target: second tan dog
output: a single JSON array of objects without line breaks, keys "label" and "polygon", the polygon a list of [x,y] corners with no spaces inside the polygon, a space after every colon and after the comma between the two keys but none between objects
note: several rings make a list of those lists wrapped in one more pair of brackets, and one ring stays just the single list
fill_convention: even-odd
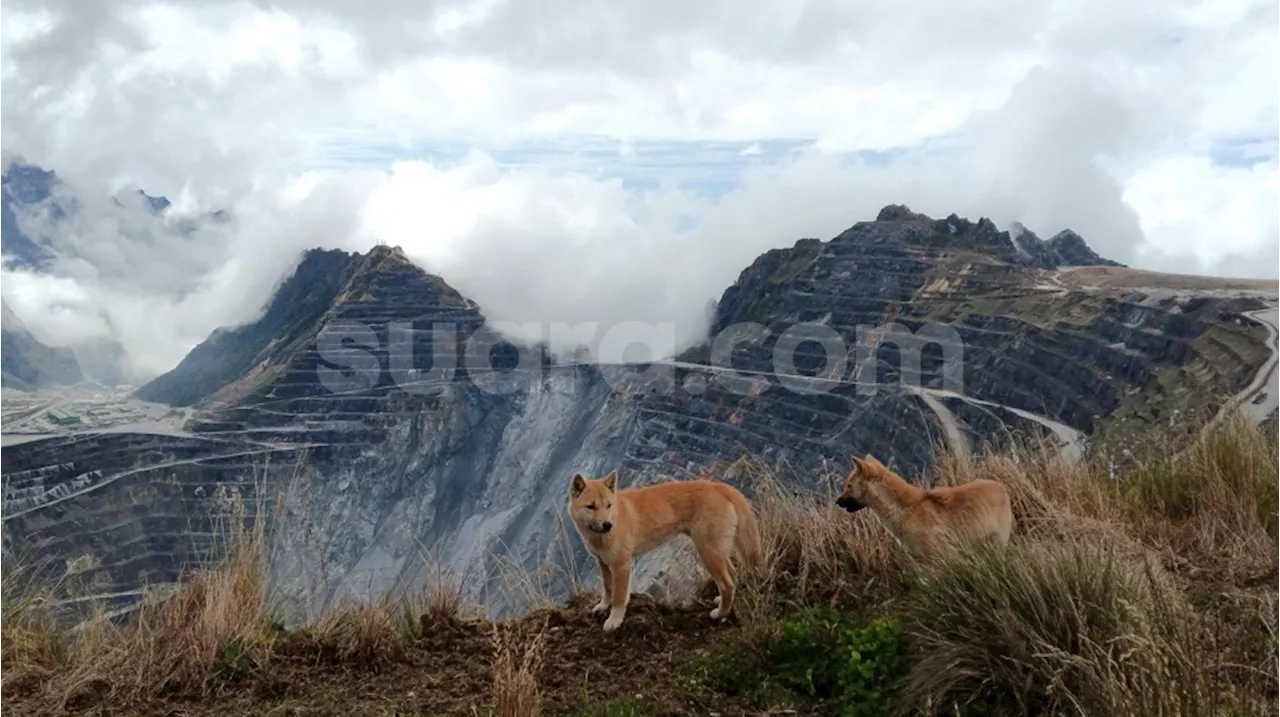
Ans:
[{"label": "second tan dog", "polygon": [[980,479],[956,486],[941,486],[926,490],[912,485],[869,454],[864,459],[852,457],[850,472],[836,504],[852,513],[869,506],[893,536],[911,552],[919,556],[934,555],[939,548],[962,541],[989,539],[1001,546],[1007,545],[1013,526],[1011,502],[1003,485],[992,480]]}]

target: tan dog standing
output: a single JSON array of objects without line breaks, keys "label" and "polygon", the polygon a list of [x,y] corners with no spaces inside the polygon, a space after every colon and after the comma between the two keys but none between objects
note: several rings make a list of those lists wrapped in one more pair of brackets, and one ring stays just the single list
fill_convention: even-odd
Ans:
[{"label": "tan dog standing", "polygon": [[935,553],[940,546],[960,540],[990,539],[1000,546],[1008,545],[1013,525],[1011,502],[1003,484],[982,478],[958,486],[941,486],[926,490],[912,485],[868,454],[864,459],[852,458],[850,472],[836,504],[852,513],[869,506],[899,542],[911,552],[921,556]]},{"label": "tan dog standing", "polygon": [[668,482],[617,491],[617,470],[600,479],[591,481],[578,472],[571,476],[569,514],[588,551],[597,559],[604,589],[601,601],[593,608],[592,613],[610,612],[603,629],[612,632],[622,623],[630,596],[631,572],[634,559],[682,534],[691,537],[699,557],[717,585],[719,594],[710,615],[714,620],[730,614],[735,588],[729,569],[729,555],[734,551],[751,564],[759,560],[762,550],[757,524],[749,500],[729,484],[700,479]]}]

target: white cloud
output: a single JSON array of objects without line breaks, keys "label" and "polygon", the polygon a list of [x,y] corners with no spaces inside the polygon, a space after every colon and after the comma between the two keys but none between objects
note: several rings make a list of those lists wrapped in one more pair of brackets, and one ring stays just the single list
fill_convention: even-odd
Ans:
[{"label": "white cloud", "polygon": [[[1214,164],[1204,157],[1182,155],[1163,159],[1134,174],[1126,184],[1125,201],[1136,208],[1142,219],[1142,229],[1149,242],[1143,249],[1141,259],[1154,267],[1175,269],[1198,264],[1213,269],[1215,273],[1242,276],[1276,276],[1275,261],[1267,265],[1238,259],[1267,248],[1259,244],[1258,237],[1272,237],[1271,252],[1275,251],[1276,237],[1280,235],[1280,182],[1275,164],[1246,167],[1226,167]],[[1225,256],[1237,259],[1220,267],[1217,262]]]},{"label": "white cloud", "polygon": [[1,288],[5,301],[37,338],[51,345],[74,346],[113,336],[123,344],[129,365],[124,368],[145,379],[172,368],[216,327],[236,325],[255,319],[304,249],[317,246],[348,249],[365,248],[359,232],[362,208],[376,178],[353,171],[339,176],[306,177],[293,186],[257,193],[236,207],[235,223],[225,227],[207,224],[187,237],[176,233],[163,220],[104,201],[83,200],[79,212],[66,222],[49,222],[39,215],[18,218],[29,235],[42,237],[65,252],[49,273],[4,270]]},{"label": "white cloud", "polygon": [[[452,2],[285,0],[266,6],[255,2],[145,3],[14,0],[6,3],[3,39],[3,145],[71,179],[85,203],[83,214],[48,237],[68,255],[52,279],[5,272],[5,296],[23,319],[57,341],[109,331],[121,337],[138,369],[151,374],[169,367],[216,326],[251,319],[299,251],[310,246],[365,248],[378,238],[397,244],[481,303],[490,317],[520,320],[679,321],[681,341],[698,332],[706,299],[717,296],[760,251],[808,236],[828,237],[893,201],[931,213],[1020,221],[1043,235],[1070,226],[1111,259],[1169,270],[1276,276],[1277,8],[1259,0],[1178,0],[1157,6],[1096,0],[1064,4],[982,0],[975,4],[811,1],[592,3],[584,0]],[[174,212],[235,211],[234,232],[206,229],[190,240],[99,201],[128,183],[175,200]],[[377,144],[385,155],[444,144],[475,151],[458,159],[402,162],[389,174],[349,168]],[[777,137],[804,140],[810,147],[777,164],[770,148]],[[1231,142],[1250,145],[1237,166],[1213,162]],[[850,161],[840,152],[881,151],[888,162]],[[535,145],[519,162],[496,158]],[[697,192],[690,182],[716,183],[716,191]],[[683,141],[658,155],[654,143]]]}]

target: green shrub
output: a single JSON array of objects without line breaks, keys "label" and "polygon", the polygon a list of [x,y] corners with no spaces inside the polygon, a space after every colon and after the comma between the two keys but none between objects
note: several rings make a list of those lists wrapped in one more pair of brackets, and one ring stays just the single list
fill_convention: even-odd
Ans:
[{"label": "green shrub", "polygon": [[249,645],[243,640],[237,637],[222,643],[218,649],[215,665],[215,669],[221,678],[228,681],[239,681],[245,679],[251,671],[253,664],[253,656]]},{"label": "green shrub", "polygon": [[730,644],[717,646],[708,650],[701,651],[686,663],[685,672],[689,685],[709,700],[718,695],[741,698],[759,707],[769,709],[790,707],[795,701],[795,694],[773,678],[769,665],[754,644],[735,640]]},{"label": "green shrub", "polygon": [[782,623],[778,641],[771,651],[771,662],[780,682],[794,690],[830,701],[842,715],[877,715],[889,713],[900,679],[906,671],[906,652],[899,623],[891,619],[879,619],[863,624],[846,614],[827,607],[820,606],[807,609]]}]

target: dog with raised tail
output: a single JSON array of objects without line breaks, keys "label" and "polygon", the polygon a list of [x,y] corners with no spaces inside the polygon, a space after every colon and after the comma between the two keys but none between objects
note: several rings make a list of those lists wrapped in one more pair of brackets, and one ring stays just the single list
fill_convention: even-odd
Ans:
[{"label": "dog with raised tail", "polygon": [[980,479],[954,486],[940,486],[925,490],[913,485],[885,466],[869,453],[863,458],[851,457],[851,467],[842,491],[834,502],[852,514],[868,506],[900,544],[917,556],[935,555],[940,548],[966,541],[990,540],[1001,547],[1008,544],[1013,528],[1013,516],[1010,498],[1004,486],[996,481]]},{"label": "dog with raised tail", "polygon": [[732,608],[736,588],[730,572],[730,556],[736,552],[746,563],[757,564],[763,552],[757,522],[750,503],[742,493],[728,484],[702,479],[663,482],[638,488],[618,490],[616,470],[595,481],[575,471],[570,482],[569,514],[588,551],[596,558],[604,589],[600,602],[591,609],[595,613],[610,612],[603,629],[610,632],[621,626],[629,600],[633,560],[682,534],[691,538],[699,557],[716,584],[719,592],[711,617],[717,619],[727,616]]}]

